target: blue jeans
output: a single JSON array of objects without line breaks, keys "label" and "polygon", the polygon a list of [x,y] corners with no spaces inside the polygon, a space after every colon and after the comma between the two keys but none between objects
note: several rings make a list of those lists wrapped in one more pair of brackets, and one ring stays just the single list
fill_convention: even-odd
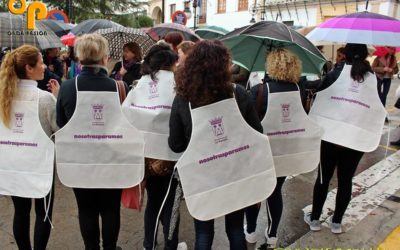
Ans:
[{"label": "blue jeans", "polygon": [[[225,228],[230,244],[230,250],[247,250],[247,245],[245,239],[243,227],[244,214],[244,210],[242,209],[226,215],[225,218]],[[205,221],[201,221],[194,219],[196,239],[195,250],[211,250],[214,236],[214,220]]]},{"label": "blue jeans", "polygon": [[[384,106],[386,105],[386,102],[387,96],[389,92],[391,83],[391,79],[390,78],[386,78],[382,79],[382,80],[378,78],[377,89],[378,87],[378,93],[381,101]],[[383,86],[383,90],[382,88]]]}]

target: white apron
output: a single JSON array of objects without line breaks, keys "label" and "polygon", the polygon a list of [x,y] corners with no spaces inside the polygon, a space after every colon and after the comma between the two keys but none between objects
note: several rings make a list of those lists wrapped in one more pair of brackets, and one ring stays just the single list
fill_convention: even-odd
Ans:
[{"label": "white apron", "polygon": [[176,165],[179,173],[188,209],[191,215],[198,220],[210,220],[238,210],[266,199],[273,191],[276,185],[276,178],[271,151],[268,138],[249,126],[242,117],[235,99],[233,98],[191,110],[193,128],[190,142],[186,150]]},{"label": "white apron", "polygon": [[41,126],[39,118],[39,90],[35,88],[34,90],[30,89],[19,89],[19,95],[24,95],[24,92],[36,91],[37,95],[31,100],[12,101],[11,120],[10,128],[6,127],[3,122],[0,122],[0,194],[29,198],[43,198],[49,193],[52,186],[54,162],[54,144],[46,134]]},{"label": "white apron", "polygon": [[269,93],[268,100],[268,108],[265,116],[261,123],[263,127],[264,134],[268,135],[272,151],[276,173],[277,177],[301,174],[312,171],[317,167],[320,160],[320,149],[322,130],[317,124],[310,119],[304,110],[301,100],[299,91],[291,91],[289,92]]},{"label": "white apron", "polygon": [[379,144],[386,114],[386,112],[379,98],[377,90],[377,80],[375,75],[370,73],[367,74],[363,83],[359,83],[350,77],[351,65],[345,65],[338,79],[328,88],[318,93],[309,114],[324,130],[322,140],[323,140],[349,148],[364,152],[370,152],[376,149]]},{"label": "white apron", "polygon": [[140,183],[144,176],[144,143],[143,134],[129,123],[123,115],[120,103],[118,92],[96,91],[78,91],[78,86],[77,77],[75,82],[77,91],[77,99],[75,112],[67,124],[57,132],[55,138],[57,155],[56,153],[57,171],[58,175],[62,183],[68,187],[85,188],[126,188],[134,186]]},{"label": "white apron", "polygon": [[153,81],[149,75],[142,76],[137,85],[128,95],[122,106],[123,111],[129,122],[144,133],[145,145],[145,157],[157,159],[174,161],[178,160],[181,155],[173,152],[168,146],[169,126],[169,122],[172,104],[175,96],[175,84],[173,72],[161,70],[155,75],[158,80]]}]

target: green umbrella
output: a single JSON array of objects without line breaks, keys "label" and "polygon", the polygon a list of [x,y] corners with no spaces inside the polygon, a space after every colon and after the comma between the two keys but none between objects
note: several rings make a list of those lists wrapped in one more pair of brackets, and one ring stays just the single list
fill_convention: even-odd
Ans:
[{"label": "green umbrella", "polygon": [[247,27],[239,31],[233,31],[219,38],[231,51],[233,58],[233,62],[245,68],[251,72],[258,71],[265,71],[266,57],[267,52],[274,48],[286,48],[298,56],[302,63],[303,73],[316,74],[320,74],[323,67],[326,61],[324,57],[320,52],[307,38],[295,31],[289,28],[284,24],[271,21],[262,21]]},{"label": "green umbrella", "polygon": [[221,27],[215,26],[203,26],[205,27],[200,27],[197,29],[196,29],[195,33],[204,39],[215,39],[224,35],[228,33],[229,32],[225,29]]}]

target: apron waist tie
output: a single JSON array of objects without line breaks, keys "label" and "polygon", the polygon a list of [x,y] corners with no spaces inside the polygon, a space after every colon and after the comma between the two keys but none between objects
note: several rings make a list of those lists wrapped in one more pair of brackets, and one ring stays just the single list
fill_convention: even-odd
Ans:
[{"label": "apron waist tie", "polygon": [[47,221],[45,220],[47,219],[50,224],[52,229],[54,229],[54,226],[48,214],[51,206],[52,190],[52,189],[51,187],[49,198],[49,202],[47,205],[46,198],[47,197],[44,197],[44,201],[45,215],[43,222]]},{"label": "apron waist tie", "polygon": [[156,248],[156,240],[159,223],[159,218],[160,220],[161,213],[163,209],[167,199],[171,188],[172,181],[174,177],[174,172],[175,174],[176,167],[175,167],[170,179],[167,191],[165,197],[163,201],[156,219],[156,223],[153,240],[153,245],[152,249],[155,250]]}]

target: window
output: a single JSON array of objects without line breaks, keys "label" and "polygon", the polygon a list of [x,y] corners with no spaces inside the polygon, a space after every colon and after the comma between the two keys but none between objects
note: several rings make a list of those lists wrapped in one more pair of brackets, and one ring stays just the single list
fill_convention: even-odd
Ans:
[{"label": "window", "polygon": [[198,1],[199,5],[199,10],[200,8],[199,17],[199,23],[202,24],[204,24],[208,21],[206,20],[207,14],[207,0],[200,0]]},{"label": "window", "polygon": [[176,10],[176,4],[171,4],[170,7],[170,13],[171,19],[173,14]]},{"label": "window", "polygon": [[238,11],[247,11],[248,9],[248,0],[238,0]]},{"label": "window", "polygon": [[283,21],[284,24],[290,27],[293,26],[294,26],[294,21]]},{"label": "window", "polygon": [[226,11],[226,0],[218,0],[217,13],[225,13]]}]

